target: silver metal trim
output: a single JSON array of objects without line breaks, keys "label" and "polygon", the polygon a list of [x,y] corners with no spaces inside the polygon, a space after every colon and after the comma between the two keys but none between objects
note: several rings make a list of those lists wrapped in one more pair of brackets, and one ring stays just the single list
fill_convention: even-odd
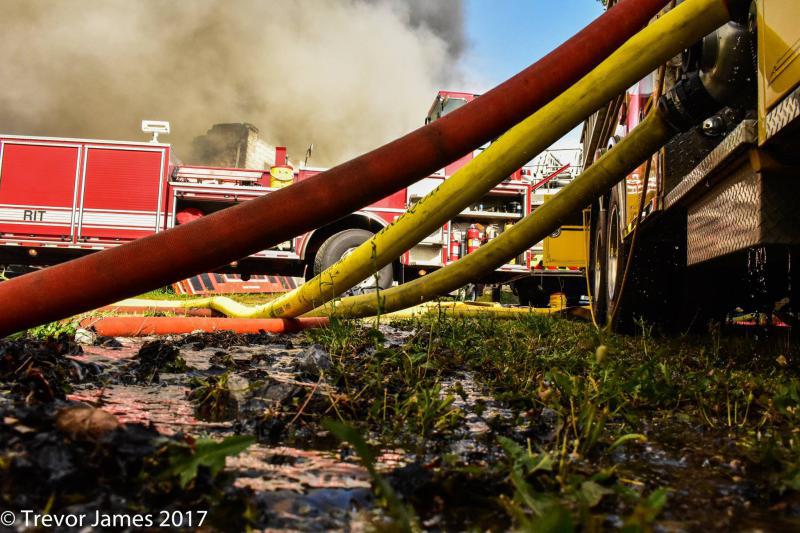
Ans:
[{"label": "silver metal trim", "polygon": [[182,190],[207,189],[218,189],[228,191],[234,191],[238,194],[245,193],[257,193],[262,194],[265,192],[273,192],[280,189],[258,186],[235,185],[235,186],[223,184],[199,183],[179,182],[177,181],[170,181],[169,186]]},{"label": "silver metal trim", "polygon": [[71,209],[65,206],[49,206],[26,204],[0,204],[0,208],[22,208],[43,209],[57,211],[66,211]]},{"label": "silver metal trim", "polygon": [[177,200],[178,196],[177,194],[177,190],[173,189],[172,202],[172,206],[171,219],[167,221],[167,228],[170,229],[175,227],[177,208]]},{"label": "silver metal trim", "polygon": [[2,179],[3,159],[5,143],[4,141],[0,141],[0,184],[2,183]]},{"label": "silver metal trim", "polygon": [[76,243],[80,240],[82,231],[83,214],[85,198],[85,192],[86,176],[87,164],[89,156],[89,151],[88,146],[84,148],[83,165],[82,163],[81,180],[80,206],[78,210],[78,223],[77,230],[74,237]]},{"label": "silver metal trim", "polygon": [[667,195],[665,199],[666,210],[670,208],[680,201],[683,197],[696,187],[721,164],[727,160],[743,146],[757,143],[756,120],[745,120],[732,132],[693,170],[682,179]]},{"label": "silver metal trim", "polygon": [[159,233],[161,226],[161,211],[165,178],[165,156],[166,150],[162,150],[161,154],[159,176],[159,190],[157,200],[156,220],[155,224],[154,233]]},{"label": "silver metal trim", "polygon": [[75,180],[73,194],[73,200],[71,208],[70,235],[70,241],[75,241],[75,227],[76,211],[78,196],[78,187],[80,182],[81,172],[81,160],[84,154],[84,150],[82,145],[79,145],[78,150],[78,155],[76,163]]},{"label": "silver metal trim", "polygon": [[771,111],[767,114],[765,122],[766,136],[766,140],[769,140],[800,116],[800,86],[786,97]]}]

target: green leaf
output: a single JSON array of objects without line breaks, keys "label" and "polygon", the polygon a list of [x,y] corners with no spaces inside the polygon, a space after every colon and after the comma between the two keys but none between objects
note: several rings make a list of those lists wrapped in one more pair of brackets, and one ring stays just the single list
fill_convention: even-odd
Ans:
[{"label": "green leaf", "polygon": [[513,440],[503,436],[498,436],[498,441],[506,454],[514,462],[514,468],[521,471],[526,475],[532,474],[538,471],[551,471],[554,463],[551,456],[546,453],[535,455],[530,453]]},{"label": "green leaf", "polygon": [[581,484],[580,492],[589,509],[599,504],[603,496],[614,493],[612,490],[593,481],[586,481]]},{"label": "green leaf", "polygon": [[554,504],[549,506],[545,514],[533,522],[533,528],[530,530],[538,533],[570,533],[575,530],[570,512],[564,507],[559,504]]},{"label": "green leaf", "polygon": [[168,475],[179,477],[180,486],[183,488],[197,476],[199,466],[206,466],[214,477],[225,467],[226,457],[237,455],[257,441],[254,436],[230,436],[218,442],[212,439],[197,439],[193,450],[186,447],[176,447],[170,458],[170,468],[166,471]]},{"label": "green leaf", "polygon": [[659,488],[653,492],[649,495],[646,501],[648,508],[653,511],[655,517],[660,512],[667,502],[668,496],[668,490],[665,488]]},{"label": "green leaf", "polygon": [[541,495],[533,491],[532,487],[525,481],[517,470],[511,470],[510,478],[516,490],[514,495],[518,498],[537,516],[543,516],[550,507],[552,499],[548,496]]}]

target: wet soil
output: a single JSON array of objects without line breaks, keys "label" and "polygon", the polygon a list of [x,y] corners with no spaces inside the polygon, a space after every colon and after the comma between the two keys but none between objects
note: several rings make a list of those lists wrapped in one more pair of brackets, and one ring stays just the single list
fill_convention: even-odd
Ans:
[{"label": "wet soil", "polygon": [[[219,511],[217,516],[235,529],[316,530],[424,529],[429,530],[559,530],[696,531],[709,528],[752,531],[800,531],[800,458],[795,413],[800,414],[794,344],[781,342],[777,360],[769,347],[747,360],[720,353],[720,339],[664,342],[647,337],[611,338],[599,336],[586,325],[560,320],[483,324],[476,321],[441,323],[434,319],[374,327],[336,322],[330,329],[292,336],[208,334],[142,339],[98,339],[94,345],[80,347],[69,339],[15,341],[0,348],[0,412],[3,417],[0,468],[3,506],[126,509],[130,504],[177,509],[199,502]],[[203,437],[219,438],[252,435],[257,441],[243,453],[228,457],[221,476],[205,472],[184,496],[173,486],[160,491],[145,483],[124,484],[126,476],[168,467],[145,462],[144,456],[164,454],[169,441],[184,443]],[[98,437],[80,438],[58,427],[59,412],[78,405],[102,410],[116,421]],[[374,461],[359,443],[330,432],[329,418],[353,427],[375,453]],[[18,484],[32,472],[51,480],[41,486]],[[99,482],[88,488],[74,472],[90,471]],[[396,500],[381,487],[386,481]]]}]

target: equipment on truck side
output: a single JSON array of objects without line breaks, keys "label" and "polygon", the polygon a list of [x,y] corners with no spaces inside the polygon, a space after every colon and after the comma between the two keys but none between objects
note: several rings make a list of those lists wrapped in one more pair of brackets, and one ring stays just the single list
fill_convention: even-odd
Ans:
[{"label": "equipment on truck side", "polygon": [[471,224],[467,231],[467,254],[472,253],[480,247],[482,243],[482,236],[481,232],[475,224]]},{"label": "equipment on truck side", "polygon": [[[800,194],[797,178],[800,165],[800,66],[800,4],[795,0],[761,0],[731,4],[737,9],[735,18],[667,64],[663,81],[652,74],[590,118],[584,125],[585,166],[591,166],[598,156],[639,123],[656,104],[663,107],[675,127],[683,131],[654,156],[650,165],[643,165],[591,206],[590,281],[596,315],[601,323],[612,319],[617,308],[622,326],[639,316],[674,327],[703,324],[710,319],[738,323],[738,316],[762,315],[762,323],[796,322],[798,309],[797,283],[800,242],[800,212],[796,207]],[[666,97],[654,103],[654,88],[663,82]],[[640,234],[634,249],[632,243],[638,225]]]}]

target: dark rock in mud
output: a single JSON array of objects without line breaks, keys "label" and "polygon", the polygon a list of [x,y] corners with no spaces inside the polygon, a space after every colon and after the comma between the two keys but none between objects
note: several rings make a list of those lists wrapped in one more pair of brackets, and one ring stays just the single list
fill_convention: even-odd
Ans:
[{"label": "dark rock in mud", "polygon": [[111,349],[120,349],[123,345],[120,341],[113,337],[97,336],[95,340],[94,345],[103,347]]},{"label": "dark rock in mud", "polygon": [[207,348],[217,348],[228,349],[234,347],[274,344],[285,344],[287,349],[292,347],[292,342],[290,337],[285,335],[279,335],[263,332],[256,334],[237,334],[231,331],[218,331],[211,333],[195,333],[187,335],[180,341],[180,345],[186,347],[190,346],[197,350],[201,350]]},{"label": "dark rock in mud", "polygon": [[[217,528],[243,530],[246,525],[244,515],[252,496],[249,491],[232,487],[233,477],[224,473],[214,476],[203,466],[191,483],[183,487],[169,470],[175,450],[183,449],[193,441],[182,436],[164,437],[153,428],[144,425],[111,423],[112,415],[77,403],[56,401],[31,407],[11,402],[0,404],[0,456],[6,458],[0,478],[0,509],[49,509],[51,513],[73,513],[93,516],[95,511],[127,514],[139,512],[143,509],[161,509],[172,510],[201,508],[210,509],[209,518]],[[74,430],[83,428],[81,420],[64,420],[64,414],[90,412],[94,421],[102,421],[101,430],[88,433]]]},{"label": "dark rock in mud", "polygon": [[135,359],[128,368],[132,373],[136,382],[146,384],[159,382],[159,372],[177,373],[184,372],[188,369],[185,361],[180,356],[180,350],[170,342],[159,340],[145,342],[140,349]]},{"label": "dark rock in mud", "polygon": [[66,393],[72,392],[71,383],[83,381],[98,375],[100,371],[97,365],[81,363],[68,356],[82,354],[82,348],[74,342],[73,338],[65,334],[43,340],[25,339],[16,340],[0,339],[0,384],[8,385],[12,392],[24,397],[29,401],[34,400],[47,402],[65,398]]},{"label": "dark rock in mud", "polygon": [[288,383],[278,382],[268,382],[250,391],[253,397],[269,401],[269,402],[282,404],[288,402],[300,393],[301,388]]},{"label": "dark rock in mud", "polygon": [[214,422],[233,420],[237,415],[239,403],[230,388],[228,381],[231,374],[227,373],[217,375],[210,375],[203,379],[192,379],[189,384],[192,389],[187,396],[194,403],[196,416],[202,420]]},{"label": "dark rock in mud", "polygon": [[181,345],[186,346],[191,345],[195,350],[199,350],[210,347],[227,349],[233,346],[247,345],[247,342],[243,335],[237,334],[231,331],[219,331],[211,333],[207,332],[195,333],[190,334],[183,338]]},{"label": "dark rock in mud", "polygon": [[310,346],[299,355],[296,364],[296,368],[305,374],[316,379],[323,371],[329,370],[331,366],[331,360],[328,351],[319,345],[315,344]]}]

